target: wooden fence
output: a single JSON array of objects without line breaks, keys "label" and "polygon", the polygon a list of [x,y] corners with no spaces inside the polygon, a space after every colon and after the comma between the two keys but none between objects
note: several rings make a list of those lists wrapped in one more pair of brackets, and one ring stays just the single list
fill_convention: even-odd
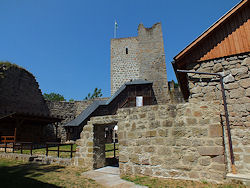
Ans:
[{"label": "wooden fence", "polygon": [[[12,150],[13,153],[15,153],[15,151],[20,150],[20,153],[23,154],[23,150],[27,150],[27,148],[30,152],[28,153],[31,155],[33,154],[34,146],[34,145],[38,145],[43,146],[45,145],[46,151],[46,156],[48,156],[50,150],[51,151],[55,151],[57,152],[57,156],[59,159],[60,155],[60,152],[70,152],[70,158],[74,157],[73,156],[73,153],[77,151],[74,151],[73,148],[73,144],[63,144],[56,142],[37,143],[29,142],[20,142],[16,143],[12,141],[14,140],[8,141],[5,140],[5,142],[2,142],[0,145],[1,148],[4,148],[4,152],[8,153],[7,152],[7,148],[8,149]],[[61,151],[60,146],[64,146],[66,145],[70,145],[70,150],[62,150]],[[48,147],[57,147],[57,149],[51,149]]]}]

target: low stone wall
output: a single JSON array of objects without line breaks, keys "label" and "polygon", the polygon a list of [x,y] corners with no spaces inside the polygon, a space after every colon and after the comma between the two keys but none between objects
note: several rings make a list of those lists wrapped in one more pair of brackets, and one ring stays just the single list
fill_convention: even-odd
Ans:
[{"label": "low stone wall", "polygon": [[[193,71],[216,73],[222,74],[224,78],[224,84],[226,95],[227,100],[232,137],[234,156],[235,154],[235,162],[237,173],[244,174],[250,174],[250,70],[250,53],[246,53],[223,58],[204,61],[197,63],[190,64],[186,69]],[[189,102],[210,101],[217,101],[221,103],[221,109],[223,109],[222,103],[222,99],[221,88],[218,78],[211,76],[205,75],[189,74],[189,83],[190,95]],[[227,147],[227,158],[230,162],[230,156]],[[230,165],[227,166],[230,168]],[[227,138],[225,141],[227,142]]]},{"label": "low stone wall", "polygon": [[75,161],[75,165],[82,166],[91,169],[103,167],[105,164],[104,139],[104,129],[105,125],[118,124],[119,156],[119,163],[121,175],[127,174],[136,175],[144,175],[182,179],[201,180],[223,182],[225,178],[226,168],[224,157],[224,151],[222,127],[220,123],[220,103],[202,102],[200,103],[189,103],[170,105],[163,105],[147,106],[132,108],[127,108],[119,109],[117,115],[92,117],[90,121],[85,125],[81,134],[81,138],[77,142],[78,146]]},{"label": "low stone wall", "polygon": [[6,153],[0,153],[0,159],[2,158],[14,160],[18,160],[26,162],[35,162],[43,164],[54,164],[66,166],[69,166],[74,164],[74,158],[71,159],[67,158],[58,158],[49,156],[41,155],[33,155],[33,156],[25,154]]},{"label": "low stone wall", "polygon": [[121,109],[118,114],[126,117],[119,120],[118,126],[119,130],[118,136],[119,142],[119,157],[120,171],[122,175],[127,174],[137,175],[138,174],[152,176],[185,179],[199,180],[216,181],[220,182],[224,180],[226,172],[224,160],[224,152],[222,132],[222,127],[220,123],[220,113],[217,104],[203,102],[201,103],[189,103],[174,105],[165,105],[126,109]]}]

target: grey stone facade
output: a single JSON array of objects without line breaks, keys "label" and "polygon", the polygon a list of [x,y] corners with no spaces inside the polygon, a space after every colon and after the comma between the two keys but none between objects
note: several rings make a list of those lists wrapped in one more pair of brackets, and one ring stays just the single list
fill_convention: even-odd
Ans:
[{"label": "grey stone facade", "polygon": [[134,37],[115,39],[111,39],[111,95],[123,84],[128,81],[138,79],[145,79],[149,81],[153,81],[153,87],[158,104],[163,104],[169,101],[166,69],[164,48],[163,43],[163,39],[161,27],[161,23],[157,23],[151,28],[145,28],[142,23],[138,27],[138,36]]},{"label": "grey stone facade", "polygon": [[[228,106],[230,126],[232,135],[233,149],[235,157],[235,162],[237,173],[244,174],[250,174],[250,102],[250,53],[240,54],[222,58],[190,64],[187,68],[189,70],[203,72],[219,73],[223,75],[224,84]],[[223,109],[222,102],[222,97],[220,84],[217,78],[213,76],[189,74],[189,83],[190,95],[189,102],[210,101],[216,101],[221,105],[221,109]],[[228,148],[226,148],[227,153],[228,168],[230,168],[230,158]],[[227,140],[225,138],[226,145],[228,145]],[[225,124],[224,117],[222,122]],[[225,137],[227,136],[225,128]],[[224,112],[221,114],[224,116]]]}]

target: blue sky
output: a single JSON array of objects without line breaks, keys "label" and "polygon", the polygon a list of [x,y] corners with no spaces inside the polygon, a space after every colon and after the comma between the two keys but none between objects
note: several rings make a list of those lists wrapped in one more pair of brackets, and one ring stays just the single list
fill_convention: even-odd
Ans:
[{"label": "blue sky", "polygon": [[168,80],[176,80],[171,64],[173,57],[177,54],[236,4],[241,0],[138,0],[21,0],[0,0],[0,61],[9,61],[25,68],[32,73],[33,73],[39,83],[41,91],[47,93],[54,92],[62,94],[67,99],[82,100],[88,93],[93,91],[95,87],[101,88],[104,96],[109,98],[110,94],[110,40],[114,34],[114,20],[116,19],[118,23],[117,38],[136,36],[138,24],[142,23],[147,27],[151,27],[154,23],[158,22],[162,23]]}]

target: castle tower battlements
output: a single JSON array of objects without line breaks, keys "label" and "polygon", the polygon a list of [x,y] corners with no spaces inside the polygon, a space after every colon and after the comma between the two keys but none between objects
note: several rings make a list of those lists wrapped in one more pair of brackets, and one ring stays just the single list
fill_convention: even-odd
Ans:
[{"label": "castle tower battlements", "polygon": [[111,39],[111,95],[113,94],[126,82],[137,79],[145,79],[153,82],[153,88],[156,98],[158,104],[162,104],[167,102],[169,98],[168,95],[168,87],[166,69],[165,56],[163,42],[163,37],[162,32],[161,23],[156,23],[150,28],[145,28],[142,23],[138,27],[138,36],[134,37]]}]

